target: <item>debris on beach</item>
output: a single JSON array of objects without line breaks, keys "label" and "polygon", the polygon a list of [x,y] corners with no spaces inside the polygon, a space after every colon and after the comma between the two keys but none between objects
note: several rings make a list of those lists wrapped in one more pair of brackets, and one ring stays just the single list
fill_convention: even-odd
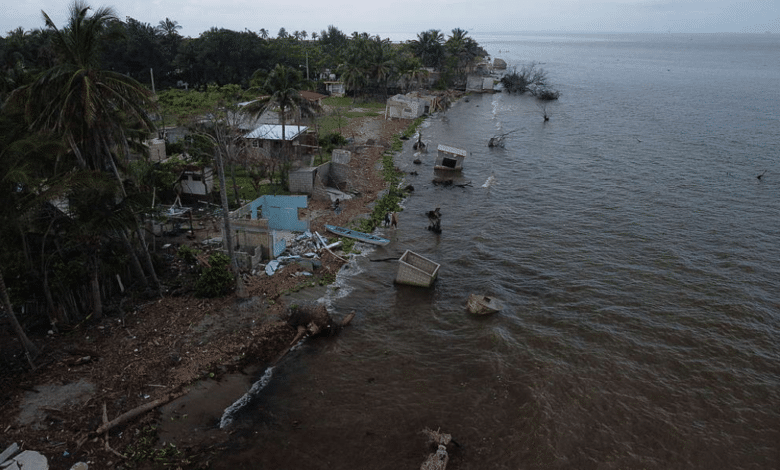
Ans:
[{"label": "debris on beach", "polygon": [[290,244],[282,254],[275,259],[268,262],[265,266],[265,271],[266,275],[271,276],[288,264],[297,263],[308,267],[313,270],[321,266],[319,253],[323,250],[327,251],[341,260],[341,258],[334,254],[331,250],[341,245],[340,241],[328,245],[326,240],[317,232],[312,233],[307,231],[293,239]]},{"label": "debris on beach", "polygon": [[434,431],[426,427],[423,432],[429,439],[429,445],[435,447],[435,451],[429,454],[425,461],[421,465],[420,470],[446,470],[449,459],[449,455],[446,446],[452,442],[454,443],[450,434],[441,433],[439,430]]},{"label": "debris on beach", "polygon": [[495,177],[494,175],[490,175],[485,182],[481,187],[484,188],[490,188],[490,186],[492,186],[495,181]]},{"label": "debris on beach", "polygon": [[488,147],[492,148],[496,147],[499,148],[504,148],[505,144],[505,140],[507,136],[513,133],[519,131],[517,129],[504,133],[495,135],[489,139],[488,143]]}]

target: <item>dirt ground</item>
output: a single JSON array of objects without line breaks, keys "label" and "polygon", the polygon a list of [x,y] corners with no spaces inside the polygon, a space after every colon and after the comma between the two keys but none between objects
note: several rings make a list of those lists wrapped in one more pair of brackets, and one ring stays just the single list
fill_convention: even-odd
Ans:
[{"label": "dirt ground", "polygon": [[[285,294],[333,278],[344,262],[325,252],[313,277],[296,275],[303,267],[291,264],[272,276],[246,276],[246,297],[232,295],[214,299],[195,298],[190,290],[170,287],[187,285],[186,279],[194,277],[194,268],[175,258],[161,275],[162,283],[170,288],[163,297],[143,300],[128,298],[114,314],[108,314],[100,322],[86,322],[66,331],[35,336],[31,338],[44,352],[35,360],[36,370],[31,371],[10,328],[0,328],[0,451],[15,442],[23,449],[35,450],[47,456],[51,470],[68,469],[76,462],[89,462],[89,468],[207,468],[209,448],[202,445],[172,451],[160,448],[151,427],[160,416],[158,406],[110,429],[107,435],[95,433],[99,426],[143,405],[167,402],[180,396],[194,383],[216,379],[252,364],[269,364],[287,350],[297,331],[284,320],[286,309]],[[340,215],[334,214],[328,202],[310,200],[305,215],[311,219],[311,228],[324,235],[323,224],[346,225],[350,220],[370,211],[369,206],[386,186],[378,170],[384,148],[388,148],[392,138],[411,123],[407,120],[384,120],[382,116],[354,119],[342,133],[364,147],[350,162],[362,177],[353,183],[362,196],[342,202]]]}]

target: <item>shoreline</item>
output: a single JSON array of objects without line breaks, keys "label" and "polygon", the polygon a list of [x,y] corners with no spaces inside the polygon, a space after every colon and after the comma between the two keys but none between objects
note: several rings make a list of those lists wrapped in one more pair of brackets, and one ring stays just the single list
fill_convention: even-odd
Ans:
[{"label": "shoreline", "polygon": [[[247,283],[247,298],[238,298],[234,292],[223,298],[201,299],[188,295],[167,297],[138,304],[118,318],[108,315],[98,324],[85,325],[67,334],[51,334],[35,341],[44,343],[37,369],[16,374],[14,384],[6,384],[8,398],[0,408],[0,428],[4,430],[0,451],[16,441],[23,450],[34,450],[49,458],[49,469],[70,469],[74,463],[88,461],[96,468],[127,468],[127,462],[144,454],[152,456],[164,451],[154,439],[143,449],[137,446],[133,455],[128,452],[167,412],[186,417],[175,410],[183,403],[203,411],[213,399],[213,393],[204,393],[202,402],[195,400],[193,390],[209,382],[216,386],[223,383],[222,378],[270,363],[289,347],[297,332],[281,318],[292,299],[318,300],[311,295],[328,286],[298,286],[300,279],[294,275],[303,269],[292,267],[272,277],[251,277]],[[350,220],[368,214],[387,185],[381,174],[382,153],[390,148],[392,137],[406,130],[412,120],[385,120],[383,116],[357,119],[348,125],[346,132],[362,138],[354,143],[363,145],[370,140],[378,144],[354,157],[353,169],[361,170],[361,197],[343,202],[341,214],[334,214],[326,202],[310,200],[305,213],[311,219],[310,229],[322,232],[323,224],[347,225]],[[197,460],[206,457],[212,445],[230,440],[229,431],[199,428],[199,442],[186,442],[186,437],[193,434],[191,422],[181,429],[165,435],[167,445],[180,439],[184,454],[175,453],[164,458],[184,468],[197,468]],[[164,403],[105,434],[98,435],[94,432],[100,423],[101,407],[108,420],[155,401]],[[336,276],[345,263],[323,252],[321,274]]]}]

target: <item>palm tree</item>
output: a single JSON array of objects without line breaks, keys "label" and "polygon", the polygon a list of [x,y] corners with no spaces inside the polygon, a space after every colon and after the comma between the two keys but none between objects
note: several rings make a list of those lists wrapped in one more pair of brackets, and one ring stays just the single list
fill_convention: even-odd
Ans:
[{"label": "palm tree", "polygon": [[432,29],[427,31],[417,34],[417,38],[411,42],[412,48],[415,54],[420,57],[425,67],[435,67],[439,66],[443,55],[443,45],[444,39],[442,33],[438,30]]},{"label": "palm tree", "polygon": [[295,69],[285,66],[281,64],[277,64],[275,68],[269,73],[263,88],[269,95],[262,98],[246,106],[247,112],[252,113],[258,116],[268,109],[277,107],[280,121],[282,128],[282,140],[285,141],[285,136],[286,116],[288,111],[298,109],[302,106],[306,106],[306,100],[301,96],[300,91],[303,88],[304,82],[301,72]]},{"label": "palm tree", "polygon": [[161,32],[168,37],[173,37],[178,35],[178,30],[183,28],[175,21],[173,21],[166,17],[165,20],[161,20],[158,25],[157,29]]},{"label": "palm tree", "polygon": [[[282,143],[286,142],[286,125],[288,112],[297,110],[304,114],[309,114],[316,105],[311,103],[301,95],[300,90],[304,88],[305,82],[300,71],[277,63],[275,68],[269,73],[262,89],[267,95],[246,106],[246,111],[257,116],[269,109],[278,109],[279,120],[281,124],[281,137]],[[282,183],[288,178],[286,172],[289,168],[286,155],[280,154],[283,170],[280,175]]]},{"label": "palm tree", "polygon": [[24,348],[31,366],[33,365],[32,360],[39,353],[39,349],[28,338],[13,311],[11,302],[7,290],[2,273],[0,269],[0,297],[2,297],[2,305],[7,312],[7,315],[13,328]]},{"label": "palm tree", "polygon": [[[90,7],[81,0],[77,0],[71,5],[67,28],[59,30],[48,15],[43,12],[46,25],[52,32],[53,46],[59,57],[56,65],[42,73],[32,84],[15,90],[10,97],[25,105],[25,116],[31,131],[60,135],[80,168],[113,172],[123,195],[126,196],[119,171],[127,159],[131,145],[135,145],[155,128],[148,113],[155,108],[151,92],[130,77],[113,71],[103,70],[99,67],[100,48],[107,26],[117,18],[112,9],[101,7],[89,15]],[[144,263],[156,289],[160,291],[160,285],[146,247],[143,243]],[[144,239],[137,220],[135,228],[140,240]]]},{"label": "palm tree", "polygon": [[462,75],[466,69],[474,60],[479,54],[479,46],[473,39],[467,36],[468,32],[460,28],[456,28],[452,30],[452,34],[445,44],[450,55],[456,59],[456,63],[457,73]]},{"label": "palm tree", "polygon": [[382,40],[378,35],[368,42],[369,55],[367,67],[370,75],[376,82],[377,87],[383,86],[385,93],[385,98],[387,95],[387,83],[393,70],[395,62],[395,51],[390,44],[389,40]]},{"label": "palm tree", "polygon": [[259,30],[259,34],[261,38],[265,40],[268,39],[269,35],[268,30],[264,28],[262,28]]}]

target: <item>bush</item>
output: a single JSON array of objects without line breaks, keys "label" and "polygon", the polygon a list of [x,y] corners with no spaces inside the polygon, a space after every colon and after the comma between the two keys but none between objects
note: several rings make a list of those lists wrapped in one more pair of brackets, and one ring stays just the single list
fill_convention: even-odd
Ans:
[{"label": "bush", "polygon": [[183,260],[186,264],[190,265],[195,264],[197,260],[196,257],[200,252],[200,251],[191,247],[187,245],[181,245],[178,250],[177,254],[179,258]]},{"label": "bush", "polygon": [[522,67],[519,72],[515,67],[511,72],[501,77],[500,82],[506,91],[510,93],[514,92],[522,94],[529,90],[532,87],[546,88],[547,73],[544,69],[536,67],[536,63],[532,63]]},{"label": "bush", "polygon": [[530,93],[538,99],[545,101],[551,101],[556,100],[560,97],[561,93],[558,91],[550,88],[544,87],[535,87],[530,89]]},{"label": "bush", "polygon": [[230,292],[234,285],[235,279],[229,268],[230,260],[228,256],[222,253],[214,253],[209,258],[209,267],[202,272],[195,285],[195,292],[196,296],[210,298],[223,296]]},{"label": "bush", "polygon": [[319,144],[323,151],[327,153],[331,153],[335,148],[344,146],[348,143],[346,138],[341,134],[337,132],[331,132],[319,138]]}]

